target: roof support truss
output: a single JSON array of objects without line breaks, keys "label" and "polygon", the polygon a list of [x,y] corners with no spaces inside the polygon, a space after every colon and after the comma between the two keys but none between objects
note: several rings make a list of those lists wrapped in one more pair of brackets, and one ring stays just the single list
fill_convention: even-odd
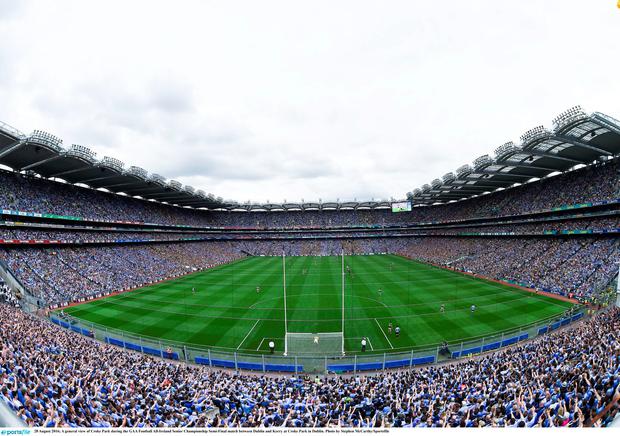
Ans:
[{"label": "roof support truss", "polygon": [[559,135],[553,135],[551,138],[580,147],[587,149],[600,154],[609,156],[613,154],[607,151],[583,142],[576,139],[565,136]]},{"label": "roof support truss", "polygon": [[20,168],[20,170],[26,171],[35,168],[40,165],[56,160],[62,156],[60,155],[55,155],[45,159],[41,160],[33,163],[24,167]]},{"label": "roof support truss", "polygon": [[13,143],[7,147],[4,151],[0,152],[0,158],[2,158],[8,155],[19,148],[20,146],[24,144],[24,142],[20,140]]}]

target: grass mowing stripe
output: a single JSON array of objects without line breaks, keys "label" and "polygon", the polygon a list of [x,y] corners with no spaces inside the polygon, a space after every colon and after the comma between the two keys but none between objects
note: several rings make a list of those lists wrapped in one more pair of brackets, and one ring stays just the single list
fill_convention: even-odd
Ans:
[{"label": "grass mowing stripe", "polygon": [[[382,295],[378,296],[378,289],[364,281],[357,280],[357,275],[350,280],[356,281],[354,286],[360,294],[370,298],[373,296],[377,299],[374,307],[365,307],[356,313],[363,314],[363,319],[351,320],[350,324],[354,323],[362,336],[369,336],[367,331],[369,326],[374,328],[376,335],[376,342],[381,344],[380,349],[393,349],[394,347],[390,340],[387,338],[383,329],[378,323],[373,324],[372,319],[379,317],[386,322],[394,317],[399,311],[391,307],[395,301],[389,282],[384,282]],[[364,270],[367,271],[374,271],[375,277],[380,268],[374,262],[380,260],[362,256],[356,259],[354,271]],[[385,303],[380,304],[378,298],[384,299]],[[378,331],[376,327],[379,327]]]},{"label": "grass mowing stripe", "polygon": [[[384,281],[389,284],[387,296],[392,299],[390,304],[394,306],[389,319],[385,319],[385,323],[394,321],[395,325],[401,327],[401,333],[399,337],[392,339],[399,342],[396,347],[391,343],[390,348],[402,348],[402,344],[417,344],[418,340],[416,336],[419,327],[425,326],[421,331],[424,331],[426,339],[433,338],[436,343],[442,335],[427,321],[428,317],[420,316],[426,313],[437,313],[430,306],[429,300],[434,298],[419,288],[417,283],[412,284],[415,293],[408,289],[402,289],[401,285],[394,287],[390,282],[390,278],[393,274],[389,271],[387,259],[385,262],[380,261],[371,263],[368,267],[374,270],[376,275],[383,278]],[[451,323],[445,321],[442,326],[442,330],[449,328],[453,332],[461,331],[460,325]],[[412,309],[404,310],[400,307],[406,303],[411,304],[411,298],[415,298],[418,303]],[[391,265],[393,259],[388,259]],[[417,324],[417,327],[412,325],[412,323]]]},{"label": "grass mowing stripe", "polygon": [[[345,341],[348,353],[358,354],[360,337],[366,337],[373,343],[370,352],[408,349],[447,340],[452,341],[492,334],[562,313],[570,304],[553,300],[545,296],[532,294],[519,289],[464,275],[400,257],[388,255],[370,256],[344,256],[354,273],[345,277]],[[282,258],[275,257],[252,257],[129,292],[65,309],[67,313],[88,321],[133,333],[186,342],[201,346],[243,351],[266,351],[266,339],[275,341],[277,351],[283,350],[284,318],[282,291]],[[290,331],[320,332],[340,331],[342,317],[340,256],[322,257],[287,257],[287,298],[289,306]],[[385,326],[390,320],[401,326],[401,336],[397,338],[386,333]],[[476,304],[479,308],[473,316],[469,311],[470,304]],[[446,304],[446,314],[439,314],[439,305]],[[261,286],[261,293],[255,293],[256,286]],[[378,296],[378,288],[384,289],[382,296]],[[196,287],[196,296],[191,293],[191,287]]]},{"label": "grass mowing stripe", "polygon": [[[258,283],[253,279],[252,275],[246,275],[242,280],[238,280],[236,284],[231,290],[233,294],[237,294],[237,302],[235,303],[235,295],[232,295],[232,302],[247,309],[242,310],[234,309],[228,309],[221,311],[219,317],[210,317],[208,322],[206,322],[200,332],[195,334],[193,338],[194,342],[199,342],[202,335],[208,334],[216,337],[211,341],[214,345],[229,348],[234,347],[239,341],[244,332],[249,328],[247,319],[256,317],[257,313],[248,308],[254,303],[263,297],[265,293],[269,294],[274,292],[272,283],[277,280],[278,275],[273,263],[269,262],[264,269],[260,263],[252,266],[252,270],[264,270],[270,272],[270,276],[264,277]],[[260,292],[256,292],[256,285],[261,287]],[[222,318],[228,319],[228,322],[222,322]],[[237,321],[233,320],[237,317]]]}]

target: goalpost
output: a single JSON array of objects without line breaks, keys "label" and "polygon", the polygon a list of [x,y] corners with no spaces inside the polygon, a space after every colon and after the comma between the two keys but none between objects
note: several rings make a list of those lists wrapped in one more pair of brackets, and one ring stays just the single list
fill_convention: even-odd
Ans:
[{"label": "goalpost", "polygon": [[345,309],[344,305],[345,287],[344,250],[341,254],[341,270],[342,278],[341,282],[342,308],[341,331],[337,332],[316,332],[312,333],[304,332],[291,332],[288,328],[287,303],[286,276],[286,259],[284,250],[282,254],[283,276],[284,321],[285,331],[285,348],[284,355],[301,355],[324,356],[331,356],[344,355],[344,324]]}]

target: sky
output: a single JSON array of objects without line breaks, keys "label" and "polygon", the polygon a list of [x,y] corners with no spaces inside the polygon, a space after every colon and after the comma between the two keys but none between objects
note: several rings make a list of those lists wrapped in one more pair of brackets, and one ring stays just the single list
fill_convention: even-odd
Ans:
[{"label": "sky", "polygon": [[406,193],[510,141],[518,142],[521,133],[540,124],[550,127],[552,118],[578,103],[588,112],[600,111],[620,119],[620,11],[615,0],[564,0],[322,1],[211,1],[19,1],[0,0],[0,120],[27,133],[39,128],[63,139],[65,146],[85,144],[102,157],[109,156],[227,199],[258,202],[402,199]]}]

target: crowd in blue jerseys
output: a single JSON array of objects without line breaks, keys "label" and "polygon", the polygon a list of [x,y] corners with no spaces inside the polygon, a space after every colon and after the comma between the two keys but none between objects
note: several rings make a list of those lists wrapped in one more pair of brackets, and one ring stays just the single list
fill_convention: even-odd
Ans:
[{"label": "crowd in blue jerseys", "polygon": [[[169,231],[129,231],[109,230],[103,231],[68,229],[48,229],[26,228],[20,226],[0,228],[0,240],[43,240],[70,241],[125,242],[150,240],[178,242],[179,240],[191,238],[230,238],[233,234],[225,232],[215,234],[197,230],[183,232],[179,230]],[[613,215],[605,217],[594,217],[587,219],[576,219],[550,220],[539,222],[524,222],[474,226],[470,224],[458,226],[442,227],[428,227],[408,229],[395,229],[392,233],[387,230],[385,234],[395,233],[399,234],[448,235],[457,235],[461,233],[495,233],[510,232],[517,235],[529,235],[552,231],[557,232],[591,230],[595,232],[607,231],[616,229],[620,231],[620,215]],[[370,233],[365,229],[360,229],[345,231],[340,229],[307,230],[289,231],[275,236],[282,238],[317,236],[328,237],[353,238],[367,237],[378,233]],[[254,233],[253,236],[264,236],[268,233]],[[274,233],[268,235],[274,238]],[[233,235],[239,237],[239,233]]]},{"label": "crowd in blue jerseys", "polygon": [[377,375],[303,377],[299,376],[275,377],[216,371],[136,354],[74,334],[5,304],[0,304],[0,318],[11,321],[0,324],[0,397],[27,425],[51,427],[280,427],[481,427],[485,426],[516,427],[580,427],[586,425],[606,425],[618,411],[607,406],[614,402],[620,381],[620,310],[612,309],[573,327],[493,354],[450,364]]},{"label": "crowd in blue jerseys", "polygon": [[4,260],[8,267],[28,290],[35,296],[48,304],[70,301],[97,294],[124,290],[189,273],[197,269],[210,267],[231,261],[241,256],[241,253],[226,250],[226,245],[190,244],[173,244],[151,245],[50,248],[0,249],[0,260]]},{"label": "crowd in blue jerseys", "polygon": [[0,171],[0,209],[74,216],[97,220],[113,220],[167,224],[180,224],[204,226],[216,226],[285,228],[317,226],[386,225],[520,214],[567,205],[616,199],[620,198],[620,187],[617,172],[620,166],[617,159],[603,164],[563,174],[540,181],[462,202],[440,206],[414,208],[411,213],[393,213],[388,210],[324,211],[245,213],[210,213],[173,207],[73,186],[68,184],[50,182],[43,179]]}]

